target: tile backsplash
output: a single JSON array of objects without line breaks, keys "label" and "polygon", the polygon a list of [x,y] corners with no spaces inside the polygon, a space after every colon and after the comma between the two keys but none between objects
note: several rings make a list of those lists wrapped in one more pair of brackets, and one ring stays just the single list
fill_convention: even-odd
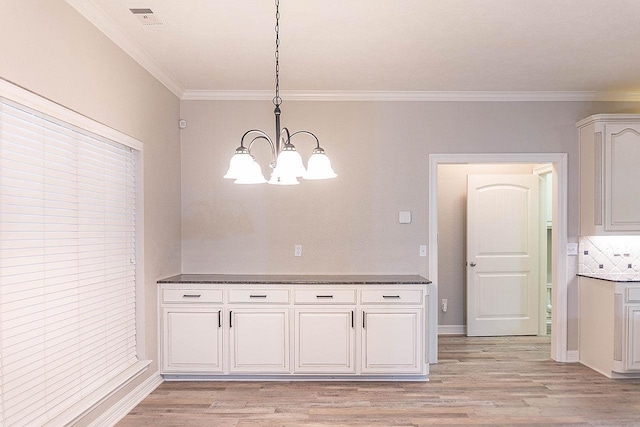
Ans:
[{"label": "tile backsplash", "polygon": [[640,236],[584,236],[579,238],[578,267],[578,273],[598,278],[620,281],[640,281]]}]

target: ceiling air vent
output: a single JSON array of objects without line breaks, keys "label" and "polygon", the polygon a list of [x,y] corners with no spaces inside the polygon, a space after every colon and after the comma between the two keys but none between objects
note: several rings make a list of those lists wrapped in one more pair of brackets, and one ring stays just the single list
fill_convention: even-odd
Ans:
[{"label": "ceiling air vent", "polygon": [[136,8],[132,9],[129,9],[133,15],[137,17],[140,22],[146,27],[158,29],[160,27],[164,25],[164,24],[151,9],[147,8]]}]

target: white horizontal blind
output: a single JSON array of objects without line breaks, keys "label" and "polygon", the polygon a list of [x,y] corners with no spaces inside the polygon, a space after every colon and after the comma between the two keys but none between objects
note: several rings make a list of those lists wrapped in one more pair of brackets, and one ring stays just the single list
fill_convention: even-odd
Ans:
[{"label": "white horizontal blind", "polygon": [[135,220],[136,214],[135,151],[93,135],[0,98],[0,426],[20,426],[41,425],[137,362],[135,328]]}]

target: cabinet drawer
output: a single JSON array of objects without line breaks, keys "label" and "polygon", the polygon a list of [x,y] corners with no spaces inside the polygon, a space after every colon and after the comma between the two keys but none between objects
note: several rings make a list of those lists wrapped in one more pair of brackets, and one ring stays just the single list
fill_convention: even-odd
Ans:
[{"label": "cabinet drawer", "polygon": [[172,303],[176,302],[183,303],[222,303],[223,299],[223,291],[220,289],[163,289],[163,302]]},{"label": "cabinet drawer", "polygon": [[640,287],[631,287],[627,289],[627,302],[640,302]]},{"label": "cabinet drawer", "polygon": [[297,304],[356,304],[356,291],[353,289],[305,289],[303,290],[294,290],[294,302]]},{"label": "cabinet drawer", "polygon": [[374,289],[370,290],[361,290],[361,303],[366,304],[420,304],[424,303],[423,294],[422,290],[418,289],[413,290],[401,289]]},{"label": "cabinet drawer", "polygon": [[285,289],[233,289],[229,291],[229,303],[289,303],[289,290]]}]

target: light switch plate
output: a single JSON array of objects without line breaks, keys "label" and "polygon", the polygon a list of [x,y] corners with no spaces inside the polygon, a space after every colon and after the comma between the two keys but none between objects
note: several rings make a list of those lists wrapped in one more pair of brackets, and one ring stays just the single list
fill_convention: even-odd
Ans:
[{"label": "light switch plate", "polygon": [[403,224],[407,224],[411,223],[411,212],[409,211],[400,211],[399,214],[399,223]]},{"label": "light switch plate", "polygon": [[567,255],[571,256],[574,255],[578,255],[578,243],[567,243]]}]

